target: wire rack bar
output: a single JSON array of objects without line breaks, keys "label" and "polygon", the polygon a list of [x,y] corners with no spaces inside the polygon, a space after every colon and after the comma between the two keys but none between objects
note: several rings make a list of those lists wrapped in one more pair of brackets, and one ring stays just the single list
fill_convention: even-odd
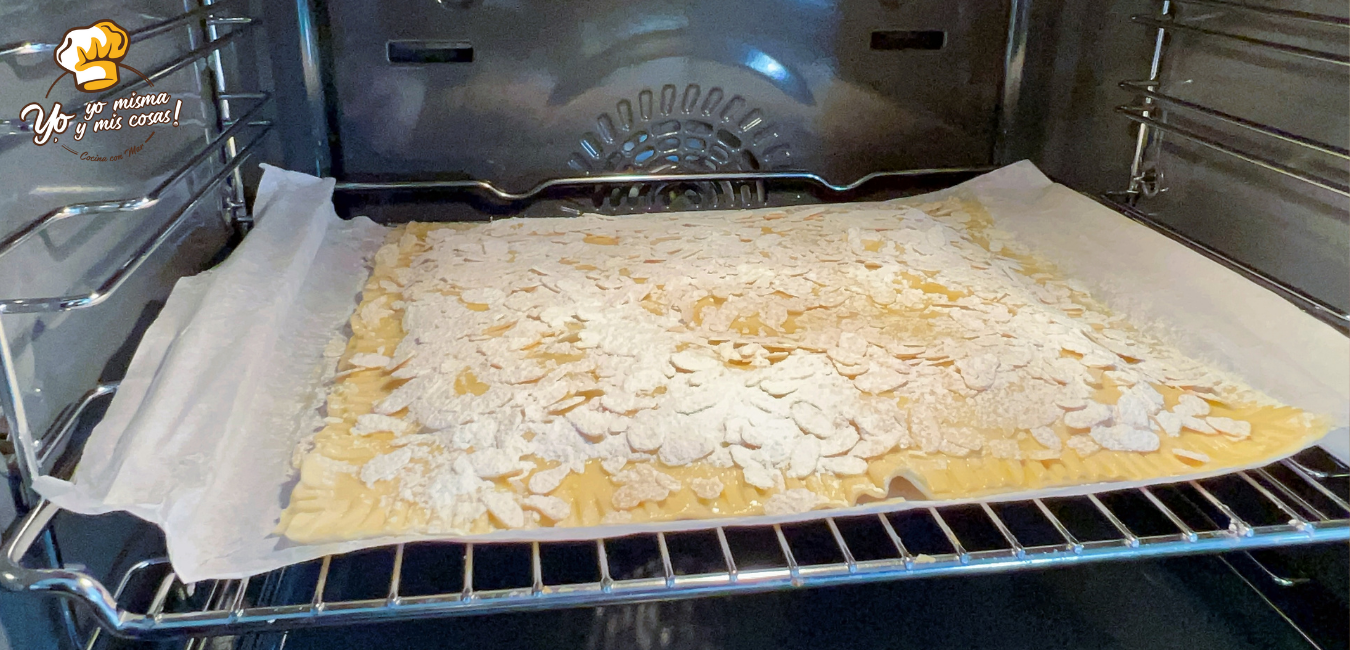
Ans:
[{"label": "wire rack bar", "polygon": [[99,384],[85,393],[74,405],[64,410],[49,429],[47,434],[35,441],[38,465],[45,470],[49,468],[55,454],[60,450],[63,443],[69,439],[84,412],[98,399],[115,393],[120,385],[120,381],[113,381]]},{"label": "wire rack bar", "polygon": [[153,598],[147,610],[147,614],[151,616],[159,615],[164,608],[171,589],[177,579],[175,573],[169,572],[161,580]]},{"label": "wire rack bar", "polygon": [[988,503],[980,503],[981,507],[986,515],[992,522],[1008,544],[1010,549],[1015,556],[1020,558],[1025,557],[1025,549],[1015,535],[1008,527],[1006,523],[997,515]]},{"label": "wire rack bar", "polygon": [[801,571],[789,544],[784,535],[780,525],[774,524],[773,530],[787,564],[788,571],[790,578],[790,583],[794,586],[800,586],[802,583]]},{"label": "wire rack bar", "polygon": [[1185,541],[1192,542],[1196,541],[1198,538],[1195,532],[1182,520],[1178,517],[1174,511],[1158,499],[1151,489],[1146,487],[1140,489],[1140,492],[1177,528]]},{"label": "wire rack bar", "polygon": [[[70,217],[93,214],[143,210],[152,207],[158,203],[169,188],[186,177],[204,161],[219,153],[221,148],[242,130],[253,126],[246,123],[248,119],[259,114],[271,96],[264,93],[264,98],[244,113],[236,123],[222,132],[173,171],[162,181],[145,194],[139,197],[107,201],[80,203],[64,206],[47,213],[14,232],[0,241],[0,256],[4,255],[53,223]],[[0,301],[0,311],[3,311],[4,301]]]},{"label": "wire rack bar", "polygon": [[1251,477],[1251,475],[1246,471],[1237,473],[1241,478],[1266,498],[1270,502],[1291,518],[1290,522],[1300,528],[1304,528],[1309,525],[1307,521],[1290,506],[1274,496],[1266,487]]},{"label": "wire rack bar", "polygon": [[876,515],[885,532],[896,549],[900,559],[906,570],[912,570],[915,563],[915,559],[907,549],[905,545],[888,518],[883,514]]},{"label": "wire rack bar", "polygon": [[1298,463],[1286,460],[1281,463],[1294,472],[1309,485],[1319,492],[1345,512],[1350,514],[1350,506],[1345,499],[1330,490],[1309,473]]},{"label": "wire rack bar", "polygon": [[[534,594],[542,593],[544,589],[544,584],[542,576],[542,565],[540,555],[540,548],[538,542],[531,542],[531,573],[533,579],[531,589]],[[668,576],[668,580],[672,579]]]},{"label": "wire rack bar", "polygon": [[318,575],[310,604],[311,609],[316,611],[321,610],[324,604],[324,600],[323,596],[326,586],[331,567],[332,556],[323,556],[321,563],[320,570]]},{"label": "wire rack bar", "polygon": [[[405,548],[405,544],[398,544],[396,547],[395,556],[388,591],[387,600],[392,603],[397,603],[400,599],[399,592]],[[538,569],[538,545],[534,544],[535,560],[534,565],[537,572]],[[537,573],[536,572],[536,584],[540,584]]]},{"label": "wire rack bar", "polygon": [[856,561],[847,543],[839,530],[834,518],[827,518],[825,521],[840,552],[851,572],[856,570]]},{"label": "wire rack bar", "polygon": [[60,311],[91,307],[102,302],[125,283],[135,271],[147,261],[152,253],[168,240],[174,229],[195,206],[220,182],[231,175],[233,171],[260,147],[265,136],[271,129],[270,125],[261,128],[256,136],[193,193],[185,204],[176,210],[154,237],[139,248],[119,267],[101,282],[98,288],[89,293],[30,299],[25,298],[0,300],[0,313],[26,313]]},{"label": "wire rack bar", "polygon": [[467,600],[472,600],[476,598],[473,586],[473,574],[474,570],[473,553],[474,545],[471,543],[465,545],[463,564],[463,586],[461,594],[461,598]]},{"label": "wire rack bar", "polygon": [[246,577],[237,581],[229,609],[231,617],[240,615],[244,608],[244,600],[251,577]]},{"label": "wire rack bar", "polygon": [[1155,81],[1123,81],[1119,86],[1138,95],[1149,98],[1163,104],[1177,107],[1205,115],[1223,122],[1236,126],[1345,160],[1350,160],[1350,149],[1328,144],[1285,131],[1262,123],[1237,116],[1202,105],[1158,92],[1151,87],[1159,84]]},{"label": "wire rack bar", "polygon": [[1090,494],[1086,496],[1094,506],[1112,525],[1121,535],[1121,539],[1130,547],[1137,547],[1139,543],[1138,539],[1125,523],[1123,523],[1117,515],[1104,505],[1096,495]]},{"label": "wire rack bar", "polygon": [[1256,470],[1257,475],[1261,477],[1267,485],[1273,485],[1282,496],[1303,512],[1318,520],[1325,520],[1328,516],[1282,482],[1273,477],[1264,467]]},{"label": "wire rack bar", "polygon": [[812,182],[834,192],[852,191],[871,181],[884,178],[900,178],[963,174],[976,174],[991,171],[996,167],[980,166],[874,172],[842,185],[829,182],[820,175],[808,172],[751,172],[672,174],[621,174],[547,179],[522,192],[515,192],[500,188],[490,181],[476,180],[441,181],[345,182],[338,182],[335,190],[347,192],[407,191],[425,191],[470,189],[485,191],[503,200],[512,201],[528,200],[551,188],[640,183],[736,181],[771,180]]},{"label": "wire rack bar", "polygon": [[952,545],[953,552],[961,564],[968,564],[971,558],[961,542],[937,509],[933,508],[928,508],[929,513],[939,527],[948,541]]},{"label": "wire rack bar", "polygon": [[1336,478],[1341,479],[1350,478],[1350,471],[1325,472],[1308,467],[1291,458],[1287,462],[1297,464],[1307,473],[1319,479]]},{"label": "wire rack bar", "polygon": [[1220,141],[1179,126],[1161,121],[1147,115],[1145,110],[1131,106],[1119,106],[1116,110],[1135,122],[1141,123],[1164,132],[1173,134],[1261,167],[1350,198],[1350,185],[1313,175],[1263,156],[1242,150]]},{"label": "wire rack bar", "polygon": [[[202,6],[170,18],[150,24],[128,32],[128,42],[134,43],[147,39],[199,18],[235,4],[239,0],[223,0],[213,4]],[[30,41],[0,45],[0,58],[15,55],[43,53],[53,51],[57,48],[59,44]]]},{"label": "wire rack bar", "polygon": [[597,553],[597,562],[602,590],[608,592],[612,587],[613,579],[610,573],[610,567],[606,547],[605,549],[604,539],[599,539],[595,542]]},{"label": "wire rack bar", "polygon": [[1080,554],[1084,547],[1069,530],[1065,525],[1046,505],[1042,499],[1032,499],[1033,503],[1037,506],[1041,513],[1052,525],[1055,529],[1065,541],[1068,549],[1075,554]]},{"label": "wire rack bar", "polygon": [[1215,496],[1201,484],[1195,481],[1189,481],[1188,484],[1199,493],[1206,500],[1218,509],[1228,520],[1228,530],[1239,536],[1246,537],[1252,535],[1252,527],[1240,517],[1226,504]]},{"label": "wire rack bar", "polygon": [[1297,20],[1332,26],[1350,26],[1350,19],[1344,17],[1286,9],[1235,2],[1231,0],[1174,0],[1183,4],[1195,4],[1235,9],[1271,17]]},{"label": "wire rack bar", "polygon": [[1263,48],[1307,59],[1344,66],[1350,66],[1350,57],[1344,55],[1290,45],[1273,41],[1190,25],[1172,20],[1161,20],[1145,15],[1130,16],[1132,22],[1157,28],[1191,33],[1219,39],[1232,41]]},{"label": "wire rack bar", "polygon": [[730,550],[724,528],[718,527],[716,531],[721,552],[722,552],[727,569],[727,573],[731,581],[735,581],[738,574],[738,570],[733,556]]},{"label": "wire rack bar", "polygon": [[[1058,540],[1028,546],[996,509],[1010,504],[982,502],[977,513],[938,507],[910,511],[930,517],[951,551],[914,556],[904,539],[916,532],[896,525],[887,515],[828,517],[816,524],[826,529],[837,560],[804,564],[780,525],[767,526],[782,553],[776,566],[739,567],[724,528],[714,528],[726,568],[705,573],[677,574],[667,532],[654,534],[656,574],[615,578],[606,546],[618,540],[596,540],[597,581],[549,584],[544,541],[530,544],[528,582],[518,587],[475,589],[475,544],[463,545],[463,587],[439,593],[408,595],[400,589],[407,556],[403,544],[391,548],[393,563],[385,590],[379,597],[353,600],[325,595],[332,590],[331,556],[322,558],[308,603],[288,604],[251,603],[245,598],[251,579],[211,582],[212,594],[201,609],[170,610],[168,596],[177,580],[172,572],[150,578],[158,587],[146,613],[129,612],[119,603],[130,583],[144,573],[166,569],[164,558],[143,561],[123,575],[112,593],[85,573],[60,569],[27,569],[19,561],[59,509],[45,501],[12,528],[6,538],[0,581],[7,589],[60,592],[90,607],[101,626],[121,636],[144,638],[233,634],[254,631],[637,602],[946,575],[968,575],[1109,560],[1260,549],[1285,545],[1350,541],[1350,506],[1336,493],[1345,486],[1300,471],[1298,462],[1281,462],[1270,467],[1283,467],[1294,475],[1285,480],[1264,469],[1236,473],[1228,485],[1249,489],[1254,500],[1273,505],[1279,517],[1245,515],[1255,502],[1223,500],[1209,479],[1159,487],[1126,490],[1142,497],[1174,527],[1174,531],[1142,535],[1126,521],[1139,511],[1114,508],[1096,494],[1082,497],[1084,505],[1101,515],[1117,535],[1080,540],[1072,528],[1083,523],[1077,516],[1066,518],[1041,499],[1023,502],[1057,533]],[[986,517],[1007,544],[975,551],[950,522],[960,516]],[[889,557],[861,559],[855,557],[853,529],[842,526],[844,521],[870,523],[895,549]],[[1311,506],[1302,496],[1311,491],[1345,512],[1330,518]],[[1206,513],[1184,515],[1157,496],[1160,489]]]}]

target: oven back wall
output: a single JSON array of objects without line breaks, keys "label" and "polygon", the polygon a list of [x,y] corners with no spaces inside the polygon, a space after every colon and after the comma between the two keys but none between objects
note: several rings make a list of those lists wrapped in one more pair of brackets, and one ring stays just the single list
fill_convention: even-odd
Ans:
[{"label": "oven back wall", "polygon": [[814,171],[837,183],[848,183],[872,171],[990,164],[1002,83],[1008,15],[1007,3],[999,0],[751,0],[731,3],[714,0],[587,0],[564,3],[523,0],[399,0],[375,3],[361,0],[330,0],[326,5],[335,96],[329,98],[340,150],[334,152],[336,171],[349,178],[476,178],[520,190],[548,178],[598,172],[693,172],[773,169]]}]

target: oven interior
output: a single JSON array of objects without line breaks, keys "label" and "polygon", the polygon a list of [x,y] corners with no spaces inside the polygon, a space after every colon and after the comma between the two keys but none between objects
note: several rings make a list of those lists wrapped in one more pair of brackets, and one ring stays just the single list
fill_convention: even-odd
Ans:
[{"label": "oven interior", "polygon": [[[1035,592],[1059,593],[1041,609],[1021,604],[1023,618],[1052,618],[1073,584],[1160,590],[1158,603],[1137,603],[1139,631],[1103,641],[1100,612],[1062,628],[1066,647],[1146,647],[1168,607],[1236,611],[1180,633],[1193,648],[1238,634],[1257,647],[1346,647],[1347,468],[1318,449],[1260,470],[1204,481],[1083,498],[938,509],[897,516],[566,544],[484,546],[410,545],[333,558],[242,580],[183,585],[172,578],[155,529],[124,516],[82,517],[56,511],[28,489],[34,476],[68,473],[175,280],[211,267],[248,234],[258,161],[338,179],[338,213],[385,222],[720,209],[895,198],[940,189],[1018,160],[1232,268],[1344,332],[1350,324],[1350,24],[1344,3],[1330,0],[702,0],[542,3],[525,0],[100,0],[84,3],[26,1],[0,6],[0,366],[0,428],[17,518],[6,538],[9,589],[65,593],[64,600],[9,594],[4,617],[43,621],[43,643],[115,648],[123,637],[177,639],[189,634],[243,647],[334,647],[407,629],[409,646],[449,634],[504,643],[564,630],[589,647],[621,647],[634,637],[665,647],[779,646],[808,611],[833,611],[858,629],[909,599],[932,625],[904,638],[965,647],[996,637],[953,634],[950,610],[983,608]],[[98,147],[136,152],[120,164],[86,160],[60,142],[35,147],[32,121],[16,117],[46,92],[74,107],[93,100],[54,82],[53,53],[65,29],[109,17],[127,28],[140,78],[128,75],[104,97],[152,87],[183,100],[181,127],[107,134]],[[684,602],[679,599],[738,592],[762,595]],[[406,627],[348,627],[386,620]],[[700,646],[704,627],[722,635]],[[1114,605],[1090,598],[1092,613]]]}]

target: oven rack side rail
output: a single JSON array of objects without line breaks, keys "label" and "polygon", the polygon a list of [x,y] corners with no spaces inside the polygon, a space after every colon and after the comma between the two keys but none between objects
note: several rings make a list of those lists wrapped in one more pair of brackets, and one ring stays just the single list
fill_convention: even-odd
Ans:
[{"label": "oven rack side rail", "polygon": [[[182,585],[164,557],[144,560],[128,569],[112,589],[81,569],[26,567],[22,560],[62,509],[46,500],[11,527],[5,538],[0,565],[0,583],[9,590],[56,593],[86,607],[102,629],[117,636],[141,639],[223,635],[324,626],[657,601],[925,577],[993,573],[1107,561],[1235,551],[1350,540],[1350,506],[1343,495],[1347,467],[1316,449],[1264,467],[1195,481],[1053,499],[981,502],[971,505],[919,509],[892,514],[827,517],[802,524],[682,531],[571,543],[534,542],[516,558],[518,573],[530,578],[517,586],[476,588],[474,558],[504,545],[429,543],[391,546],[392,569],[371,577],[381,593],[346,599],[330,597],[339,561],[369,575],[379,563],[361,561],[361,553],[321,558],[300,602],[272,603],[256,588],[303,564],[248,578]],[[428,551],[455,555],[463,569],[457,583],[431,593],[410,593],[404,576],[405,558]],[[594,546],[594,580],[550,580],[555,561],[550,546]],[[675,537],[703,534],[702,548],[721,558],[715,570],[683,574]],[[611,558],[613,545],[645,540],[651,551],[636,564],[661,567],[647,575],[626,578]],[[147,604],[133,610],[125,593],[131,583],[157,586]],[[758,563],[747,563],[743,535],[759,533]],[[1050,538],[1029,533],[1037,527],[1052,532]],[[181,594],[191,593],[205,594],[196,604]],[[818,529],[816,536],[801,532],[812,525]],[[766,552],[775,557],[768,565],[761,563]],[[933,551],[933,539],[946,548]],[[929,536],[915,534],[926,525]]]},{"label": "oven rack side rail", "polygon": [[[0,238],[0,258],[59,221],[83,215],[142,212],[160,205],[174,188],[194,181],[203,170],[214,172],[191,193],[153,238],[127,256],[121,264],[99,281],[96,289],[82,294],[33,298],[0,296],[0,314],[54,312],[91,307],[108,299],[167,239],[169,235],[209,193],[227,180],[228,205],[231,213],[243,209],[244,188],[239,166],[258,150],[262,140],[272,129],[272,122],[261,115],[274,98],[271,92],[236,92],[226,88],[221,51],[257,29],[260,21],[236,14],[238,0],[219,0],[131,31],[129,41],[134,42],[158,36],[197,20],[201,22],[207,39],[134,80],[116,86],[83,103],[74,104],[70,110],[81,111],[84,104],[105,100],[139,89],[192,67],[206,65],[213,69],[215,80],[212,97],[219,124],[218,131],[154,186],[138,196],[72,204],[53,209]],[[0,57],[46,52],[55,48],[55,44],[30,42],[0,45]],[[253,137],[244,144],[239,140],[250,130]],[[220,163],[219,170],[212,169],[211,163]],[[248,221],[236,213],[235,221]],[[236,102],[245,102],[242,112]]]},{"label": "oven rack side rail", "polygon": [[1298,33],[1289,23],[1298,23],[1300,27],[1350,36],[1350,18],[1255,5],[1235,0],[1162,0],[1156,15],[1131,15],[1130,22],[1155,31],[1148,78],[1122,81],[1117,85],[1136,99],[1134,103],[1115,107],[1115,112],[1134,123],[1137,129],[1128,187],[1123,191],[1109,192],[1093,197],[1131,219],[1151,227],[1274,292],[1345,334],[1350,335],[1350,313],[1188,236],[1143,209],[1140,199],[1153,198],[1164,190],[1159,170],[1149,165],[1159,163],[1160,147],[1164,136],[1191,143],[1231,159],[1299,182],[1335,200],[1350,198],[1350,175],[1345,174],[1350,158],[1350,148],[1291,132],[1275,125],[1182,97],[1187,82],[1174,83],[1164,77],[1164,61],[1179,45],[1173,42],[1176,35],[1185,35],[1305,63],[1328,72],[1339,72],[1350,66],[1350,56],[1208,27],[1205,22],[1177,12],[1188,5],[1199,5],[1240,16],[1242,27],[1274,29],[1284,21],[1286,29],[1273,30],[1286,36]]},{"label": "oven rack side rail", "polygon": [[[145,239],[123,251],[112,251],[106,267],[70,293],[44,292],[38,295],[0,295],[0,316],[71,311],[100,305],[130,281],[155,254],[172,243],[183,225],[205,211],[218,211],[222,220],[237,231],[246,231],[252,220],[246,209],[242,163],[261,154],[275,128],[267,115],[275,93],[245,91],[246,80],[229,78],[235,60],[225,55],[258,34],[261,21],[246,15],[248,5],[238,0],[203,0],[200,4],[129,31],[129,40],[133,43],[188,31],[189,40],[154,67],[87,100],[76,101],[71,110],[79,111],[86,103],[107,100],[172,77],[190,74],[197,75],[204,109],[210,113],[201,141],[154,178],[152,188],[122,188],[121,198],[92,200],[58,207],[39,216],[18,220],[17,227],[0,235],[0,257],[8,255],[55,224],[70,217],[120,215],[126,218],[163,213],[166,218],[145,233]],[[32,494],[26,487],[64,452],[67,440],[38,437],[19,406],[28,387],[9,359],[0,359],[0,409],[10,414],[8,437],[14,446],[12,461],[23,489],[18,497],[31,505]],[[53,51],[56,43],[27,41],[0,45],[0,60]],[[99,386],[82,398],[54,394],[48,398],[69,403],[63,414],[81,413],[91,399],[112,393],[114,386]],[[0,120],[0,135],[24,134],[29,128],[24,120]],[[60,419],[45,431],[63,430],[68,434],[74,422]],[[0,358],[9,355],[8,348],[0,343]]]}]

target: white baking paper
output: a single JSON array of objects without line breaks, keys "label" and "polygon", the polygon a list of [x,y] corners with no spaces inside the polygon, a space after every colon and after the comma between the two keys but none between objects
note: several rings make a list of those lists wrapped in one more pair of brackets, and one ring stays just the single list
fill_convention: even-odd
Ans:
[{"label": "white baking paper", "polygon": [[[467,538],[406,536],[317,545],[296,545],[271,534],[296,479],[290,461],[297,440],[317,428],[316,394],[322,379],[322,348],[354,311],[368,269],[367,262],[388,231],[366,220],[340,221],[330,204],[333,182],[268,167],[257,200],[258,227],[220,268],[180,282],[143,340],[105,418],[93,432],[71,483],[44,476],[34,483],[39,492],[62,507],[81,513],[128,511],[163,527],[172,564],[183,581],[242,577],[327,555],[399,542]],[[997,224],[1091,287],[1095,295],[1135,322],[1167,337],[1185,352],[1238,375],[1257,388],[1291,405],[1332,416],[1337,428],[1321,443],[1345,460],[1350,442],[1350,340],[1269,292],[1179,244],[1051,181],[1025,161],[947,190],[903,201],[912,204],[957,195],[982,201]],[[575,540],[648,532],[782,522],[933,506],[939,502],[878,502],[853,508],[792,515],[581,528],[546,528],[473,536],[474,541]],[[1176,477],[1148,482],[1103,484],[1001,495],[989,501],[1071,495],[1171,481]]]},{"label": "white baking paper", "polygon": [[334,181],[266,167],[254,206],[258,225],[235,252],[215,269],[180,281],[140,345],[104,419],[91,434],[71,483],[41,476],[33,484],[39,493],[68,510],[90,514],[123,510],[159,525],[165,532],[170,558],[184,581],[251,573],[313,557],[289,548],[269,533],[289,493],[290,459],[300,431],[314,425],[314,388],[320,380],[323,347],[351,316],[368,273],[367,261],[383,242],[387,230],[365,219],[339,220],[331,203]]},{"label": "white baking paper", "polygon": [[1032,163],[1023,161],[922,199],[934,199],[954,195],[975,197],[985,205],[998,226],[1057,265],[1066,276],[1085,282],[1094,296],[1137,325],[1167,340],[1186,354],[1239,377],[1253,387],[1285,403],[1331,417],[1334,427],[1320,444],[1343,461],[1350,459],[1350,435],[1345,427],[1350,419],[1350,339],[1305,313],[1281,297],[1163,235],[1045,177]]}]

